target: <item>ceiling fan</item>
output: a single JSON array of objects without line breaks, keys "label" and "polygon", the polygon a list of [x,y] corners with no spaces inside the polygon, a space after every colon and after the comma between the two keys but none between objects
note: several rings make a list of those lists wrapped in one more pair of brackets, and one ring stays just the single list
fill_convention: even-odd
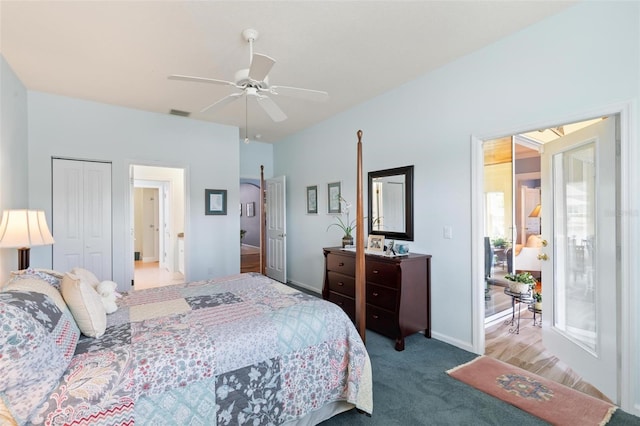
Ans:
[{"label": "ceiling fan", "polygon": [[235,73],[234,81],[230,81],[185,75],[170,75],[169,79],[231,86],[238,91],[227,96],[203,108],[200,112],[204,112],[221,108],[234,101],[243,97],[247,99],[251,97],[255,98],[257,102],[273,121],[278,122],[286,120],[287,116],[271,97],[279,95],[314,101],[326,101],[328,97],[328,92],[285,86],[269,85],[268,74],[276,61],[268,56],[253,52],[253,43],[258,37],[258,31],[251,29],[247,29],[242,32],[243,38],[249,43],[250,51],[250,68],[242,69]]}]

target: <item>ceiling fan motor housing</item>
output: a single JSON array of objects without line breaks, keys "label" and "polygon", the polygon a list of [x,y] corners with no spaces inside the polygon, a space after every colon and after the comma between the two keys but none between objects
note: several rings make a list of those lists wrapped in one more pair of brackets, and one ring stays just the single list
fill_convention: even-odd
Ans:
[{"label": "ceiling fan motor housing", "polygon": [[254,87],[258,89],[269,89],[268,77],[265,77],[263,81],[256,81],[249,78],[249,68],[246,69],[242,69],[236,72],[234,78],[235,83],[239,86],[246,87]]}]

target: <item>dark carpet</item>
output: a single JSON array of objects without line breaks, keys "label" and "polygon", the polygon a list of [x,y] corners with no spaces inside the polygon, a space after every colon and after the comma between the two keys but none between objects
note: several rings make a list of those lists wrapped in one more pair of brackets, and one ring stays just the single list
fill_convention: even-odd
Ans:
[{"label": "dark carpet", "polygon": [[[416,334],[407,338],[404,351],[398,352],[394,350],[394,341],[367,330],[367,347],[371,360],[373,376],[373,394],[374,408],[373,415],[369,417],[354,410],[343,413],[322,423],[323,426],[355,425],[496,425],[543,425],[547,423],[511,405],[473,388],[450,377],[445,371],[473,359],[476,355],[435,339],[426,339],[422,334]],[[640,418],[617,409],[608,425],[640,425]]]}]

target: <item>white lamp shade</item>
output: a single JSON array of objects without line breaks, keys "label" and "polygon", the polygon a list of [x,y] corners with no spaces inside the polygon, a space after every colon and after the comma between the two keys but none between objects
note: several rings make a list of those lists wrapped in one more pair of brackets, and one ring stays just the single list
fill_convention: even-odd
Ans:
[{"label": "white lamp shade", "polygon": [[54,240],[48,228],[44,211],[40,210],[6,210],[3,213],[0,223],[0,247],[5,248],[19,248],[53,244]]}]

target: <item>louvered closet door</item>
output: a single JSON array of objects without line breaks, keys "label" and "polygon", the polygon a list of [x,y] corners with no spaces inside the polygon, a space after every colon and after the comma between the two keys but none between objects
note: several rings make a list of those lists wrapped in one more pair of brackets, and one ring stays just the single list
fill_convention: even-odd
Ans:
[{"label": "louvered closet door", "polygon": [[55,241],[53,248],[53,269],[64,272],[70,270],[77,265],[91,271],[101,280],[108,280],[112,279],[111,182],[111,164],[99,162],[53,159],[53,192],[52,231]]}]

